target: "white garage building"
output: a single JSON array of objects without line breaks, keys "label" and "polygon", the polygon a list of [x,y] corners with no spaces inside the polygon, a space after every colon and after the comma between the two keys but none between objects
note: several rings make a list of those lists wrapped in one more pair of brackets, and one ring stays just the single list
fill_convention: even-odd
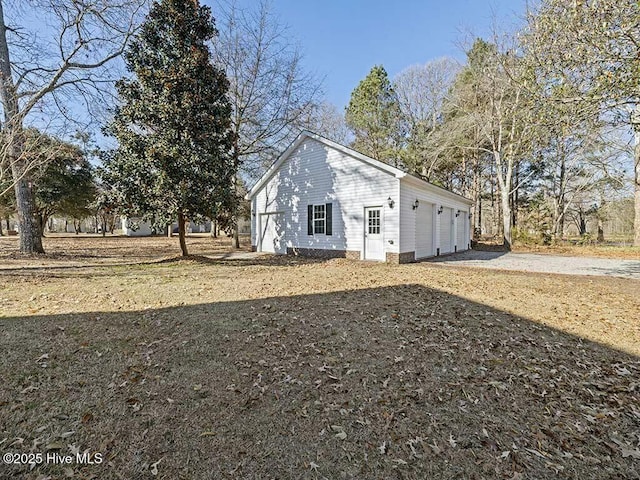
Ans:
[{"label": "white garage building", "polygon": [[471,200],[426,182],[399,169],[376,160],[310,132],[302,132],[248,193],[247,199],[251,201],[251,238],[253,248],[258,251],[280,254],[295,254],[326,257],[341,257],[402,263],[470,248],[470,213]]}]

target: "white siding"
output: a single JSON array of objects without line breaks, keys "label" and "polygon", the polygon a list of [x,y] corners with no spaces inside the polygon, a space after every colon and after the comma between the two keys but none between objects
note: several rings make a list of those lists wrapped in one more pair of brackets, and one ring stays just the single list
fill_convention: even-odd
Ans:
[{"label": "white siding", "polygon": [[259,218],[259,240],[258,247],[260,251],[281,254],[286,253],[286,232],[284,225],[283,213],[262,213]]},{"label": "white siding", "polygon": [[[415,242],[419,235],[416,231],[417,213],[423,208],[430,208],[435,204],[435,211],[440,207],[464,211],[468,216],[469,205],[461,198],[430,185],[405,177],[400,183],[400,209],[401,213],[400,228],[400,252],[415,252],[421,249]],[[437,248],[441,248],[441,227],[440,222],[442,215],[433,214],[433,237],[435,241],[433,248],[434,255]],[[418,209],[413,210],[412,206],[417,198],[419,202]]]},{"label": "white siding", "polygon": [[[252,244],[257,245],[257,226],[259,215],[266,212],[284,212],[287,247],[363,251],[364,219],[364,208],[368,206],[381,206],[383,210],[384,251],[399,253],[399,180],[393,175],[308,137],[298,147],[286,160],[254,197],[252,221]],[[333,203],[332,235],[307,235],[307,205]],[[395,208],[390,208],[388,204],[389,196],[395,202]]]}]

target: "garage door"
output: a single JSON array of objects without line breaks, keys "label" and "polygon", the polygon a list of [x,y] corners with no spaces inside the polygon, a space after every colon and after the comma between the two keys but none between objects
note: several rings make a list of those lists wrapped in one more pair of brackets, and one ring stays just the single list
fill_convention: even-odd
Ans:
[{"label": "garage door", "polygon": [[453,227],[452,223],[453,219],[453,209],[445,207],[440,215],[440,254],[449,253],[453,251],[452,244],[452,233]]},{"label": "garage door", "polygon": [[267,213],[260,215],[260,251],[281,254],[285,254],[286,252],[284,217],[284,213]]},{"label": "garage door", "polygon": [[425,203],[424,204],[420,203],[419,207],[416,211],[416,249],[415,254],[416,258],[423,258],[435,255],[433,245],[434,241],[433,234],[433,204]]},{"label": "garage door", "polygon": [[462,251],[467,249],[468,243],[468,236],[467,231],[469,220],[468,213],[464,211],[460,211],[459,215],[456,219],[457,224],[456,241],[457,251]]}]

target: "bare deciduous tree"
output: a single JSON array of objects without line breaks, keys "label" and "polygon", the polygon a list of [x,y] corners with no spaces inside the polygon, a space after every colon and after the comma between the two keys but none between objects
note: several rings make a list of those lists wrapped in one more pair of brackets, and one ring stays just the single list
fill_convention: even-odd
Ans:
[{"label": "bare deciduous tree", "polygon": [[522,37],[527,57],[539,74],[553,84],[562,86],[562,94],[557,100],[571,105],[573,116],[582,118],[607,116],[609,120],[629,128],[635,135],[634,168],[635,211],[634,244],[640,247],[640,83],[637,78],[640,67],[640,2],[628,0],[543,0],[527,14],[527,28]]},{"label": "bare deciduous tree", "polygon": [[345,145],[349,144],[352,140],[352,135],[346,123],[344,115],[338,109],[335,105],[327,102],[322,102],[309,111],[309,118],[307,122],[309,130],[313,132],[321,135],[340,144]]},{"label": "bare deciduous tree", "polygon": [[[48,101],[63,116],[72,116],[73,107],[68,106],[70,101],[89,104],[98,100],[104,85],[112,82],[107,70],[111,61],[120,56],[134,31],[139,15],[147,0],[30,0],[26,2],[10,2],[0,0],[0,99],[2,107],[2,136],[3,144],[0,171],[10,172],[16,200],[20,232],[20,252],[27,254],[44,253],[37,219],[35,215],[31,173],[36,166],[25,153],[24,127],[31,122],[36,122]],[[36,32],[28,28],[35,24],[18,25],[23,15],[20,9],[47,14],[47,27]]]},{"label": "bare deciduous tree", "polygon": [[[469,63],[461,72],[448,106],[453,113],[450,122],[444,126],[444,137],[448,143],[478,158],[482,155],[488,156],[493,164],[492,171],[499,189],[504,246],[511,248],[513,218],[512,213],[514,193],[518,191],[523,181],[516,175],[518,163],[530,152],[534,136],[535,124],[530,106],[531,100],[528,89],[523,85],[524,71],[512,37],[494,35],[494,42],[490,43],[478,39],[468,53]],[[465,132],[472,132],[474,141],[470,143]]]},{"label": "bare deciduous tree", "polygon": [[432,138],[442,120],[443,106],[450,93],[460,67],[458,63],[451,59],[445,57],[427,63],[423,65],[413,65],[400,72],[393,81],[393,87],[399,103],[403,123],[407,124],[408,134],[407,148],[405,162],[409,168],[427,178],[431,177],[437,161],[438,156],[432,154],[438,150]]},{"label": "bare deciduous tree", "polygon": [[[219,36],[214,49],[215,60],[224,68],[230,83],[229,96],[232,107],[232,127],[235,139],[232,153],[237,170],[250,179],[257,178],[278,152],[296,136],[300,128],[306,128],[310,112],[318,102],[320,95],[319,82],[303,68],[301,52],[288,36],[286,26],[281,24],[266,2],[262,2],[252,10],[243,9],[233,2],[221,5],[217,12]],[[234,228],[234,245],[239,249],[238,228]]]}]

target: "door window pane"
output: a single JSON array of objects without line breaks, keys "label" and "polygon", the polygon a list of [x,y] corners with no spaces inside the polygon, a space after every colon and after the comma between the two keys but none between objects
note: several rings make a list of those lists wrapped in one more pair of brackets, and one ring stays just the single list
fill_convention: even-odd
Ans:
[{"label": "door window pane", "polygon": [[381,219],[380,216],[381,213],[379,209],[375,210],[368,210],[368,234],[380,234]]}]

